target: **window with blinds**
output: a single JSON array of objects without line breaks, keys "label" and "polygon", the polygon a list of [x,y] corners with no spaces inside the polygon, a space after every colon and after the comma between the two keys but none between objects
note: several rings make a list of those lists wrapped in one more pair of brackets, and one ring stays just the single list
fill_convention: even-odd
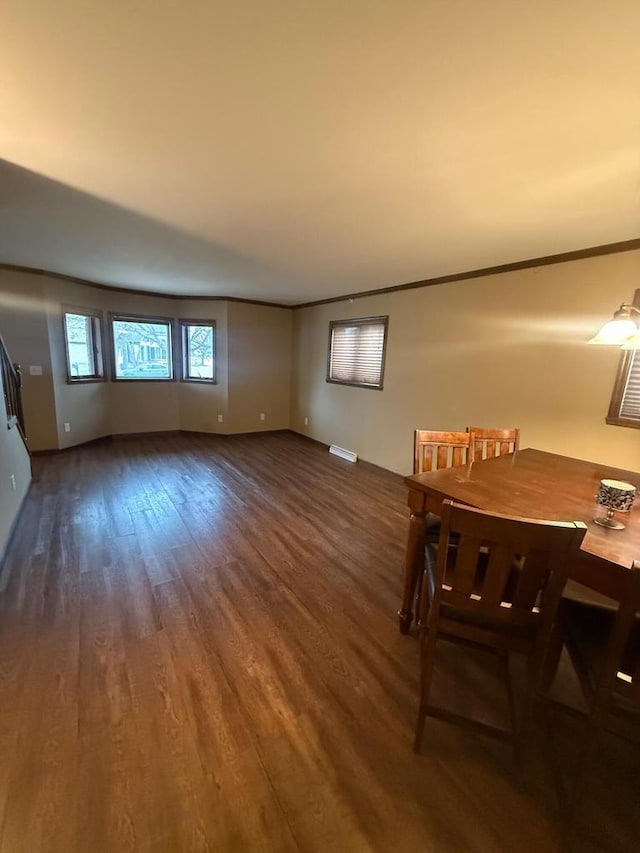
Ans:
[{"label": "window with blinds", "polygon": [[331,382],[381,390],[383,386],[383,380],[388,316],[335,321],[330,322],[327,381]]},{"label": "window with blinds", "polygon": [[607,417],[607,423],[640,428],[640,350],[628,350],[622,355]]}]

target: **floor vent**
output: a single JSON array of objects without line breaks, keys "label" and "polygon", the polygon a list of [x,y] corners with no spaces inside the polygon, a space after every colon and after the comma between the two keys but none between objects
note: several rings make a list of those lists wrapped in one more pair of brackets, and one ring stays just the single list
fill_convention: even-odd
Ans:
[{"label": "floor vent", "polygon": [[351,462],[356,462],[358,458],[357,453],[351,451],[332,444],[329,448],[329,452]]}]

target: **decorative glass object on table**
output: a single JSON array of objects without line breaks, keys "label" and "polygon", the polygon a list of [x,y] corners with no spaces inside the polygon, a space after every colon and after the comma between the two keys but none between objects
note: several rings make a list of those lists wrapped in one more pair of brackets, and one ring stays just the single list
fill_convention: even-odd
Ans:
[{"label": "decorative glass object on table", "polygon": [[626,525],[614,518],[614,512],[630,512],[636,493],[636,487],[629,483],[611,479],[603,479],[600,483],[596,499],[596,503],[606,508],[606,515],[592,519],[597,524],[612,529],[624,529]]}]

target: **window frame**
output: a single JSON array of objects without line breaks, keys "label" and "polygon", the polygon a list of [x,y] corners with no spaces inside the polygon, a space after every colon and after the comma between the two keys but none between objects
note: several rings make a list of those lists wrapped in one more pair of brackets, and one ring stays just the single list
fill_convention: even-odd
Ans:
[{"label": "window frame", "polygon": [[[112,312],[108,314],[109,326],[109,349],[111,382],[131,382],[135,383],[148,382],[157,382],[164,383],[176,381],[176,348],[175,319],[170,317],[143,314]],[[114,321],[167,325],[169,343],[168,364],[171,376],[165,377],[121,377],[117,376],[116,353],[114,334]]]},{"label": "window frame", "polygon": [[637,420],[630,418],[621,416],[620,412],[621,410],[625,392],[630,375],[634,367],[640,372],[640,360],[634,366],[635,354],[640,352],[640,350],[625,350],[622,354],[619,363],[613,389],[608,412],[606,419],[606,424],[613,425],[622,426],[640,429],[640,412]]},{"label": "window frame", "polygon": [[[216,371],[217,366],[216,349],[216,324],[215,320],[194,319],[184,319],[180,318],[178,322],[179,326],[180,366],[181,364],[180,381],[189,383],[213,385],[217,384]],[[212,377],[193,377],[188,374],[188,361],[189,357],[188,334],[188,329],[193,326],[210,327],[212,331]]]},{"label": "window frame", "polygon": [[[66,383],[72,385],[94,383],[107,381],[105,358],[105,341],[103,312],[97,309],[68,305],[63,305],[61,314],[63,334],[66,374]],[[71,369],[69,346],[70,342],[68,334],[66,319],[67,315],[83,316],[91,321],[91,347],[95,370],[94,374],[83,376],[73,376]]]},{"label": "window frame", "polygon": [[[386,355],[388,339],[388,328],[389,314],[380,316],[352,318],[344,320],[331,320],[329,324],[329,333],[327,357],[326,383],[382,391],[384,387],[384,376],[386,361]],[[383,342],[380,369],[380,384],[374,384],[331,378],[331,363],[333,336],[334,329],[355,326],[372,325],[377,324],[383,327]]]}]

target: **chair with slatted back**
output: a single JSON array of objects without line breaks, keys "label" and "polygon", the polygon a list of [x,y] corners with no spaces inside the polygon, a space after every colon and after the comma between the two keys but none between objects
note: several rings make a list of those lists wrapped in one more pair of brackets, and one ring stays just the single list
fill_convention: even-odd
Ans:
[{"label": "chair with slatted back", "polygon": [[470,441],[470,434],[465,432],[433,431],[416,429],[414,433],[414,458],[413,473],[417,474],[438,469],[461,466],[467,464],[467,460]]},{"label": "chair with slatted back", "polygon": [[[415,750],[420,751],[426,717],[430,715],[511,742],[519,756],[535,699],[542,685],[544,656],[551,634],[554,618],[566,579],[566,563],[570,551],[579,547],[587,528],[582,522],[553,522],[518,518],[481,511],[446,500],[443,504],[440,539],[435,564],[427,565],[424,581],[429,584],[430,608],[421,617],[421,685],[420,706],[415,739]],[[511,730],[490,726],[429,702],[437,640],[453,641],[496,654],[502,661],[512,715]],[[518,721],[509,676],[509,656],[511,652],[523,654],[527,660],[527,682],[521,716]],[[457,546],[451,549],[450,542],[455,534],[458,539]]]},{"label": "chair with slatted back", "polygon": [[601,733],[608,731],[638,743],[640,739],[640,561],[635,561],[625,576],[617,602],[612,600],[612,607],[600,606],[567,599],[563,600],[561,613],[565,634],[565,643],[582,689],[587,709],[585,731],[563,820],[567,831],[573,832],[576,815],[594,759]]},{"label": "chair with slatted back", "polygon": [[470,435],[469,454],[469,461],[474,462],[496,457],[517,451],[519,447],[520,432],[519,428],[488,428],[471,426],[467,428]]},{"label": "chair with slatted back", "polygon": [[[470,436],[468,432],[422,430],[417,428],[414,432],[414,456],[413,473],[418,474],[446,468],[467,465]],[[424,546],[437,545],[440,533],[440,517],[432,512],[428,512],[425,518],[424,533]],[[420,600],[422,589],[421,578],[415,579],[418,600],[417,613],[421,612]],[[425,553],[425,558],[429,559],[428,549]]]}]

